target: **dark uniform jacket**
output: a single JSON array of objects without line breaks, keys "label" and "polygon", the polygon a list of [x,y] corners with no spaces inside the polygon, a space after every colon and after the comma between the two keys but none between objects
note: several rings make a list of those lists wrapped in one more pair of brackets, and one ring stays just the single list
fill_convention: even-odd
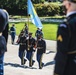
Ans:
[{"label": "dark uniform jacket", "polygon": [[54,75],[76,75],[76,13],[72,14],[66,18],[66,20],[62,23],[60,24],[58,29],[57,36],[57,52],[55,58],[55,64]]},{"label": "dark uniform jacket", "polygon": [[37,46],[37,52],[38,54],[42,54],[46,52],[46,44],[45,40],[41,39],[39,41],[38,39]]},{"label": "dark uniform jacket", "polygon": [[5,38],[6,40],[6,44],[8,41],[8,36],[9,24],[7,24],[6,27],[2,33],[2,34]]},{"label": "dark uniform jacket", "polygon": [[14,36],[16,33],[15,27],[13,27],[13,25],[10,29],[11,35],[13,34]]},{"label": "dark uniform jacket", "polygon": [[20,43],[19,50],[27,50],[27,41],[25,36],[20,36],[19,45]]},{"label": "dark uniform jacket", "polygon": [[28,51],[33,52],[31,51],[35,51],[34,47],[35,47],[36,42],[34,38],[33,37],[29,38],[30,39],[26,42],[28,42]]}]

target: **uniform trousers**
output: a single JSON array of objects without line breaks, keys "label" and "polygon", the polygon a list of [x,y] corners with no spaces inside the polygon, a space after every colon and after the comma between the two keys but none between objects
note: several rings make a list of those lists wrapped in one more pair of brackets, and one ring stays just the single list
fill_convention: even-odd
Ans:
[{"label": "uniform trousers", "polygon": [[15,33],[11,33],[11,37],[12,43],[14,43],[15,37]]},{"label": "uniform trousers", "polygon": [[42,62],[43,54],[44,53],[40,54],[37,53],[36,59],[37,59],[39,67],[40,68],[43,66],[41,65],[45,63]]},{"label": "uniform trousers", "polygon": [[31,64],[36,61],[33,60],[33,51],[27,51],[26,57],[29,61],[29,65],[33,65]]}]

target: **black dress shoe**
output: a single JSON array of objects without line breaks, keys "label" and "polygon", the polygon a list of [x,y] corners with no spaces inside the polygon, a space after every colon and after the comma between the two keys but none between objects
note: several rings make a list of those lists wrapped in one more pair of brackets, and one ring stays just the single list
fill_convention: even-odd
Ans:
[{"label": "black dress shoe", "polygon": [[39,67],[39,69],[42,69],[42,67]]},{"label": "black dress shoe", "polygon": [[39,69],[42,69],[44,65],[44,64],[43,62],[40,68],[39,66]]},{"label": "black dress shoe", "polygon": [[25,59],[24,59],[24,63],[25,65],[27,60]]},{"label": "black dress shoe", "polygon": [[44,65],[44,63],[42,63],[42,68]]},{"label": "black dress shoe", "polygon": [[23,63],[23,60],[21,60],[21,65],[24,65],[25,64],[27,60],[25,58]]},{"label": "black dress shoe", "polygon": [[35,61],[33,60],[32,64],[29,64],[30,68],[31,67],[34,65]]},{"label": "black dress shoe", "polygon": [[33,66],[35,62],[33,59],[32,66]]}]

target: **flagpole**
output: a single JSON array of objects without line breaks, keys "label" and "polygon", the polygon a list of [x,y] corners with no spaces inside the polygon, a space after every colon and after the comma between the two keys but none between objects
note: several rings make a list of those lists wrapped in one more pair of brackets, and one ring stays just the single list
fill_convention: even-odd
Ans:
[{"label": "flagpole", "polygon": [[[27,41],[27,48],[29,50],[29,16],[31,16],[28,14],[28,9],[27,9],[27,14],[28,14],[27,17],[28,17],[28,41]],[[27,3],[27,6],[28,6],[28,3]],[[28,0],[27,1],[28,2]],[[28,7],[27,7],[28,8]]]},{"label": "flagpole", "polygon": [[27,45],[27,49],[29,49],[29,16],[27,16],[28,18],[28,36]]}]

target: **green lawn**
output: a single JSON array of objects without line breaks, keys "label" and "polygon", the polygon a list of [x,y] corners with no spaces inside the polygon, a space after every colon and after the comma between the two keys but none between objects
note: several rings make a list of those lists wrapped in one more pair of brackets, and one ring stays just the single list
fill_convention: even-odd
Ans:
[{"label": "green lawn", "polygon": [[[43,30],[42,28],[44,35],[44,39],[52,40],[56,40],[56,36],[58,25],[58,23],[43,23]],[[24,26],[25,23],[15,23],[16,30],[16,34],[19,35],[20,32]],[[37,30],[36,26],[31,23],[29,25],[29,31],[33,33],[33,37],[35,37],[35,31]],[[10,27],[12,24],[13,23],[10,23]]]}]

